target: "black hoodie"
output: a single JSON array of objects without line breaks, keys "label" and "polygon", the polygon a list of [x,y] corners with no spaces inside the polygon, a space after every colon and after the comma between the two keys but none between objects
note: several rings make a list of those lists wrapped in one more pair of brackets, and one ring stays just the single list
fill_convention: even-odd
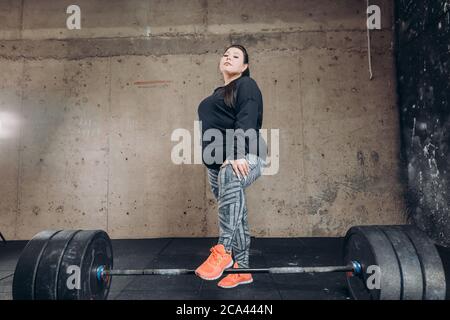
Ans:
[{"label": "black hoodie", "polygon": [[[210,96],[206,97],[200,104],[198,108],[198,117],[201,122],[202,132],[202,159],[204,164],[209,168],[218,170],[225,159],[243,159],[247,153],[255,154],[266,160],[267,146],[259,131],[262,125],[263,117],[263,101],[261,92],[255,80],[247,76],[242,76],[231,81],[235,83],[235,88],[234,107],[227,106],[224,101],[224,86],[217,87]],[[205,162],[205,155],[210,154],[213,158],[215,155],[215,151],[221,151],[223,156],[217,163],[209,164]],[[217,129],[216,133],[220,132],[222,139],[217,140],[214,138],[204,136],[205,132],[210,129]],[[233,139],[227,138],[227,129],[234,129],[234,148],[232,148]],[[243,142],[245,139],[245,147],[239,141]],[[208,146],[207,153],[203,153]],[[243,134],[247,131],[246,135]]]}]

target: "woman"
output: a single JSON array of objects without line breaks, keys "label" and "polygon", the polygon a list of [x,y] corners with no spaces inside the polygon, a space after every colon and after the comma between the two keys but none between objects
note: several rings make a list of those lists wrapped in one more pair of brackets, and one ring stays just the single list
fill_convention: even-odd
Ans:
[{"label": "woman", "polygon": [[[249,59],[246,49],[239,45],[230,45],[220,59],[219,69],[223,75],[224,85],[215,89],[212,95],[204,99],[199,105],[198,114],[202,129],[202,136],[203,162],[207,168],[209,181],[211,189],[218,203],[219,211],[219,243],[210,249],[211,253],[205,262],[196,269],[196,274],[204,280],[215,280],[222,276],[224,270],[232,266],[236,268],[249,268],[250,235],[248,226],[246,201],[244,190],[261,175],[266,162],[267,145],[258,132],[262,125],[263,113],[263,102],[261,93],[257,84],[250,76],[249,65]],[[238,285],[253,282],[252,275],[248,274],[230,274],[218,283],[221,288],[232,288]],[[213,131],[215,139],[204,139]]]}]

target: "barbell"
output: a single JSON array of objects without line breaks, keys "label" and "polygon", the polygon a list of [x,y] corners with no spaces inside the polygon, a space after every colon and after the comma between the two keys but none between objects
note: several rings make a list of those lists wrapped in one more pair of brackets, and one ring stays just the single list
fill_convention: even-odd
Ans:
[{"label": "barbell", "polygon": [[[396,300],[442,300],[446,298],[446,277],[444,267],[436,247],[432,240],[416,227],[409,225],[395,226],[357,226],[349,228],[344,239],[343,266],[291,267],[276,267],[257,269],[226,269],[223,273],[271,273],[276,274],[303,273],[341,272],[345,274],[350,294],[355,299]],[[185,269],[159,269],[119,270],[113,268],[113,253],[111,241],[107,233],[101,230],[47,230],[39,233],[30,240],[19,257],[13,279],[13,299],[27,300],[60,299],[107,299],[113,276],[156,275],[171,276],[189,274],[195,274],[195,270]]]}]

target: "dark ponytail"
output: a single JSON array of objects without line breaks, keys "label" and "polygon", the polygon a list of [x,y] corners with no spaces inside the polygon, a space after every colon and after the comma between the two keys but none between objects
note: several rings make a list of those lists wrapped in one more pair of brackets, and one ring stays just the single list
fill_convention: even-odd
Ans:
[{"label": "dark ponytail", "polygon": [[[224,89],[224,101],[226,105],[230,107],[234,107],[235,105],[235,97],[236,93],[235,86],[235,81],[232,81],[232,82],[225,86]],[[244,60],[244,64],[248,64],[249,62],[249,58],[248,54],[246,50],[243,46],[236,44],[232,45],[225,49],[224,53],[225,52],[230,48],[234,47],[240,49],[243,53]],[[249,77],[250,76],[250,72],[249,67],[247,67],[242,74],[241,77],[247,76]]]}]

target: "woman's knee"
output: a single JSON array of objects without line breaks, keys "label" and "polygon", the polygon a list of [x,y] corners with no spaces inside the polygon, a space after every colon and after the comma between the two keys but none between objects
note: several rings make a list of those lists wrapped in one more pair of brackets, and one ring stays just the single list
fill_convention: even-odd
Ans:
[{"label": "woman's knee", "polygon": [[233,171],[232,165],[226,165],[220,169],[219,179],[219,183],[222,185],[233,182],[238,181],[240,181],[234,173],[234,169]]}]

